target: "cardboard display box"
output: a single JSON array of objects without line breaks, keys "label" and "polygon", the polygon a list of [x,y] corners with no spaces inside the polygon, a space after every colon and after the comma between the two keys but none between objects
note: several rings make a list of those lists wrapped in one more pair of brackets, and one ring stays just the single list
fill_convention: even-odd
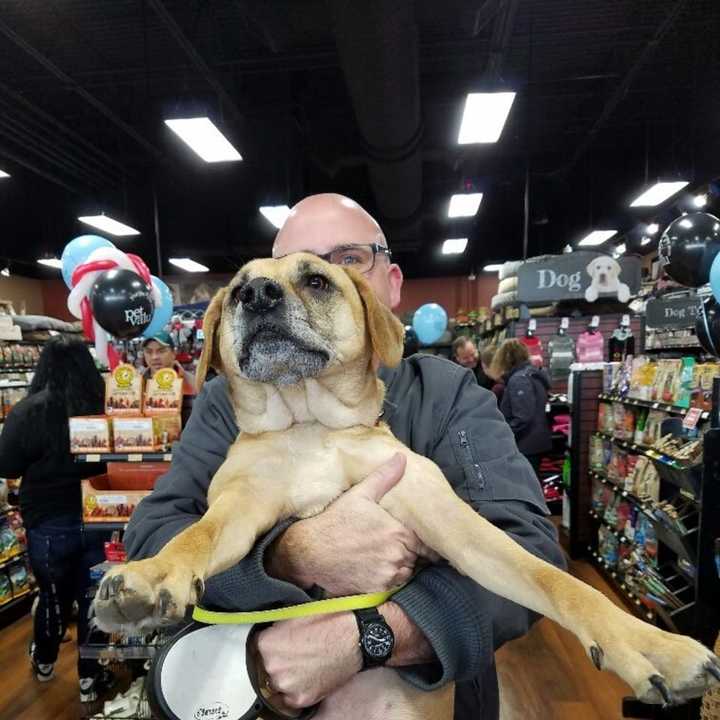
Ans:
[{"label": "cardboard display box", "polygon": [[133,366],[128,364],[120,364],[115,369],[106,379],[105,407],[107,416],[139,415],[141,411],[143,378]]},{"label": "cardboard display box", "polygon": [[146,383],[143,405],[143,414],[147,416],[169,414],[180,414],[182,405],[182,380],[172,368],[164,368],[157,371],[153,377]]},{"label": "cardboard display box", "polygon": [[153,452],[155,448],[154,437],[153,418],[143,417],[116,417],[113,421],[113,444],[115,453],[124,453]]},{"label": "cardboard display box", "polygon": [[83,511],[83,520],[87,523],[118,522],[127,521],[137,505],[149,493],[151,488],[135,490],[112,490],[108,475],[99,475],[82,481]]},{"label": "cardboard display box", "polygon": [[83,417],[69,417],[70,452],[74,454],[103,453],[108,453],[112,451],[112,420],[103,416],[87,416]]}]

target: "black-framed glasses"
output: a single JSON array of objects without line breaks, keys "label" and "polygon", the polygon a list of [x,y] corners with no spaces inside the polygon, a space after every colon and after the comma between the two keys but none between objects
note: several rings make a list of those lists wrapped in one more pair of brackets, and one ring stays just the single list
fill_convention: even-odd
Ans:
[{"label": "black-framed glasses", "polygon": [[386,255],[389,261],[392,257],[390,249],[377,243],[371,243],[369,244],[347,245],[338,247],[325,254],[315,254],[320,258],[332,264],[347,267],[351,267],[364,274],[370,272],[374,267],[377,255]]}]

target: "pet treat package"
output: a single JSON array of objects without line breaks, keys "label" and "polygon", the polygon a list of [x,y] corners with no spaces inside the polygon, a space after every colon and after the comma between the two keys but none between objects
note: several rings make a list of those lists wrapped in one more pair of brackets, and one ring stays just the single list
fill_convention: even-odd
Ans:
[{"label": "pet treat package", "polygon": [[139,415],[141,410],[143,379],[134,366],[127,364],[119,364],[106,379],[106,412],[107,416]]},{"label": "pet treat package", "polygon": [[653,446],[661,436],[661,425],[664,420],[667,419],[667,415],[663,412],[658,410],[650,410],[647,419],[645,426],[644,440],[643,444],[647,446]]},{"label": "pet treat package", "polygon": [[82,481],[83,511],[83,518],[85,523],[127,521],[141,499],[149,494],[150,490],[112,490],[108,475],[100,475]]},{"label": "pet treat package", "polygon": [[591,469],[601,472],[604,472],[605,468],[603,460],[603,439],[595,435],[591,435],[589,442],[589,454],[588,459]]},{"label": "pet treat package", "polygon": [[152,452],[155,448],[154,439],[153,418],[145,417],[116,417],[113,422],[113,440],[115,452],[124,453]]},{"label": "pet treat package", "polygon": [[153,377],[147,382],[144,396],[143,411],[144,415],[179,414],[182,406],[182,380],[173,368],[164,368],[157,371]]},{"label": "pet treat package", "polygon": [[643,445],[645,441],[645,431],[648,414],[648,409],[639,408],[636,414],[636,421],[633,442],[640,445]]},{"label": "pet treat package", "polygon": [[101,453],[108,453],[112,451],[112,421],[104,416],[87,416],[83,417],[69,417],[70,452],[74,454]]},{"label": "pet treat package", "polygon": [[624,439],[624,428],[626,409],[622,403],[613,403],[613,435],[619,439]]},{"label": "pet treat package", "polygon": [[0,569],[0,606],[12,600],[12,585],[7,573]]},{"label": "pet treat package", "polygon": [[153,434],[155,449],[161,451],[169,450],[171,445],[178,440],[179,440],[182,428],[181,423],[181,416],[178,414],[164,414],[152,416],[153,424]]},{"label": "pet treat package", "polygon": [[17,596],[29,589],[30,582],[28,570],[26,566],[23,562],[18,562],[11,566],[8,573],[13,591],[13,596]]},{"label": "pet treat package", "polygon": [[675,400],[675,405],[684,408],[689,408],[693,388],[694,370],[695,360],[691,357],[684,357],[681,361],[681,365],[679,387]]}]

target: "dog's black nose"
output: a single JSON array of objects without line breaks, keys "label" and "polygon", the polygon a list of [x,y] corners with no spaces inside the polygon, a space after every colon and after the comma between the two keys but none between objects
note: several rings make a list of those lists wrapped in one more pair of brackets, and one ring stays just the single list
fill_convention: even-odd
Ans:
[{"label": "dog's black nose", "polygon": [[252,280],[243,286],[238,296],[244,310],[255,313],[265,313],[274,309],[284,301],[284,293],[281,285],[272,279],[265,277],[260,277]]}]

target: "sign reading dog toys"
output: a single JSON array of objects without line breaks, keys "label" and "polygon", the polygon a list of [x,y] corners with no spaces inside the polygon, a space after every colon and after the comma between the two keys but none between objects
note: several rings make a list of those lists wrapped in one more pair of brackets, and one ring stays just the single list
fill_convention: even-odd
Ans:
[{"label": "sign reading dog toys", "polygon": [[591,303],[600,300],[612,300],[625,303],[639,292],[641,280],[641,262],[639,257],[623,257],[616,259],[608,255],[595,252],[579,251],[556,256],[547,256],[525,262],[518,270],[517,301],[531,305],[574,300],[584,300]]}]

